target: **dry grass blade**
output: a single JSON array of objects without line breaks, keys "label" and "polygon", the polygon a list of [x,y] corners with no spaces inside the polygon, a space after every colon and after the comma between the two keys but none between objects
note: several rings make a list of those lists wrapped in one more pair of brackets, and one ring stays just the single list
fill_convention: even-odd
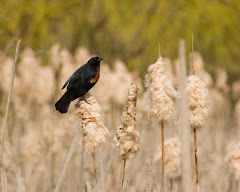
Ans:
[{"label": "dry grass blade", "polygon": [[84,160],[84,153],[85,143],[83,137],[82,139],[82,147],[81,154],[81,158],[80,162],[81,160],[80,165],[80,173],[79,180],[80,178],[79,183],[80,192],[83,190],[83,183],[82,185],[83,181],[83,174]]},{"label": "dry grass blade", "polygon": [[4,141],[6,130],[7,121],[8,117],[9,108],[12,92],[13,85],[14,81],[14,78],[16,66],[18,55],[19,48],[21,40],[20,39],[17,43],[15,57],[13,68],[12,74],[10,87],[8,96],[7,105],[4,121],[2,131],[1,139],[0,154],[0,165],[2,165],[2,157]]},{"label": "dry grass blade", "polygon": [[6,172],[4,167],[2,167],[1,170],[1,187],[2,191],[1,189],[2,192],[7,192],[8,190],[7,179]]},{"label": "dry grass blade", "polygon": [[88,192],[92,192],[92,188],[90,182],[88,181],[87,180],[85,186],[86,184],[86,191]]},{"label": "dry grass blade", "polygon": [[79,137],[80,135],[78,129],[78,127],[76,132],[70,148],[66,159],[62,170],[60,175],[56,186],[54,192],[59,192],[61,185],[63,181],[64,176],[65,174],[70,161],[74,150],[77,143],[78,140],[79,142]]},{"label": "dry grass blade", "polygon": [[21,170],[20,169],[16,169],[18,170],[15,170],[15,174],[17,179],[18,187],[18,192],[26,192],[26,187],[25,187],[23,179],[21,174]]},{"label": "dry grass blade", "polygon": [[146,192],[151,192],[152,191],[151,187],[152,189],[152,165],[153,157],[150,157],[149,163],[148,166],[148,178],[147,183]]},{"label": "dry grass blade", "polygon": [[118,151],[118,147],[119,143],[114,147],[114,149],[110,157],[104,170],[103,176],[100,178],[99,178],[97,183],[94,189],[93,188],[93,192],[97,192],[101,187],[102,183],[103,183],[105,178],[109,171],[114,159],[116,156]]}]

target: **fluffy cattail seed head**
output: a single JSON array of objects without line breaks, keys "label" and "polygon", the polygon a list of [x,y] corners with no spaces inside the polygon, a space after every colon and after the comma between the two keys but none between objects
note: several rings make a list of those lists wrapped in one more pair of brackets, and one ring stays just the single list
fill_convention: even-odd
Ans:
[{"label": "fluffy cattail seed head", "polygon": [[203,126],[206,122],[207,117],[210,109],[210,102],[208,90],[204,82],[199,79],[196,75],[192,75],[187,77],[187,85],[186,87],[187,91],[187,95],[189,107],[189,121],[192,128],[199,128]]},{"label": "fluffy cattail seed head", "polygon": [[172,83],[164,74],[165,64],[162,57],[160,57],[156,63],[149,66],[148,69],[148,73],[145,78],[146,80],[146,86],[148,89],[149,100],[150,100],[148,107],[148,111],[150,111],[150,116],[158,122],[169,122],[173,117],[173,113],[174,105],[176,100],[179,96],[179,94],[173,87]]},{"label": "fluffy cattail seed head", "polygon": [[[172,138],[165,142],[164,147],[165,148],[164,157],[165,171],[166,175],[170,178],[175,178],[181,175],[181,145],[179,139],[175,137]],[[162,155],[162,150],[161,150],[155,155],[154,160],[155,162],[161,159]]]},{"label": "fluffy cattail seed head", "polygon": [[94,153],[101,144],[106,142],[106,137],[108,136],[109,132],[108,130],[103,123],[102,118],[102,112],[101,107],[97,102],[92,95],[85,96],[85,97],[91,104],[91,105],[87,103],[84,101],[79,101],[75,115],[79,118],[83,131],[84,142],[85,152],[88,153]]},{"label": "fluffy cattail seed head", "polygon": [[238,143],[233,150],[226,155],[225,160],[228,164],[230,169],[230,171],[234,173],[236,179],[239,180],[240,180],[240,143]]},{"label": "fluffy cattail seed head", "polygon": [[129,89],[128,92],[128,99],[127,106],[123,113],[121,117],[121,123],[117,130],[116,134],[116,138],[119,143],[119,144],[118,148],[119,156],[124,159],[133,158],[135,154],[139,151],[139,133],[136,127],[136,109],[137,97],[138,89],[136,85],[137,84],[132,84]]}]

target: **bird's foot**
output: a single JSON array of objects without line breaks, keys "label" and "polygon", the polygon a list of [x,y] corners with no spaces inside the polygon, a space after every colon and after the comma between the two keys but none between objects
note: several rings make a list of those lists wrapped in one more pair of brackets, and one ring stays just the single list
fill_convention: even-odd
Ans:
[{"label": "bird's foot", "polygon": [[84,96],[82,96],[83,100],[87,103],[91,105],[93,105],[88,101],[86,100]]}]

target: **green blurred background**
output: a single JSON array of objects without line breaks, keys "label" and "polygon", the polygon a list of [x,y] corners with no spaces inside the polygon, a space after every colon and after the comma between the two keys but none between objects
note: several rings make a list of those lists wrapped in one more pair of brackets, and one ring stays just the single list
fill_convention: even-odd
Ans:
[{"label": "green blurred background", "polygon": [[117,58],[127,63],[129,70],[138,69],[143,77],[149,64],[154,63],[158,56],[158,37],[160,37],[162,55],[176,60],[178,53],[178,43],[180,38],[184,38],[186,42],[187,53],[191,52],[191,35],[193,32],[194,38],[194,49],[202,54],[208,71],[214,75],[216,67],[224,67],[229,73],[229,81],[235,80],[240,77],[240,0],[190,0],[186,1],[178,0],[120,0],[35,0],[1,0],[0,7],[0,49],[9,53],[14,52],[14,42],[18,39],[22,39],[21,47],[31,47],[36,53],[40,57],[47,61],[48,56],[48,51],[54,43],[58,43],[67,48],[73,53],[80,46],[85,46],[93,53],[102,56],[108,64]]}]

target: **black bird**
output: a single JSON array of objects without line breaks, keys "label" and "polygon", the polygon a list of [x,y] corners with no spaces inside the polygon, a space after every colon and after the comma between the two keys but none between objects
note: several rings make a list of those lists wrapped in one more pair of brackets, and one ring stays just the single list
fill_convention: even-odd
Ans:
[{"label": "black bird", "polygon": [[86,64],[82,66],[74,72],[72,76],[66,81],[62,88],[63,90],[67,85],[67,89],[63,96],[56,102],[55,107],[60,113],[67,113],[69,106],[71,102],[72,101],[80,97],[83,97],[84,101],[88,103],[85,99],[84,96],[97,82],[99,78],[100,74],[100,63],[103,59],[99,57],[92,57]]}]

